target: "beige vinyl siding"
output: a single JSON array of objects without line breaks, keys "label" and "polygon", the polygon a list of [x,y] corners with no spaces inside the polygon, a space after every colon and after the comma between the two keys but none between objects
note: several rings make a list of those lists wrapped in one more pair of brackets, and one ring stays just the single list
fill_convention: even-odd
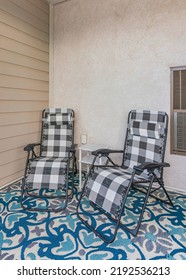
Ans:
[{"label": "beige vinyl siding", "polygon": [[1,0],[0,11],[0,187],[1,187],[23,176],[25,166],[26,154],[23,150],[23,147],[30,142],[38,142],[40,138],[41,123],[40,125],[42,110],[48,106],[49,76],[49,8],[47,3],[43,0]]}]

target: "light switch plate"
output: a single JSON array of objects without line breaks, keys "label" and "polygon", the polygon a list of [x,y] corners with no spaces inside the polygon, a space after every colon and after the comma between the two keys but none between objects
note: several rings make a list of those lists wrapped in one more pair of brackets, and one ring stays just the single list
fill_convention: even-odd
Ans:
[{"label": "light switch plate", "polygon": [[87,142],[87,135],[86,134],[82,134],[81,137],[81,144],[86,144]]}]

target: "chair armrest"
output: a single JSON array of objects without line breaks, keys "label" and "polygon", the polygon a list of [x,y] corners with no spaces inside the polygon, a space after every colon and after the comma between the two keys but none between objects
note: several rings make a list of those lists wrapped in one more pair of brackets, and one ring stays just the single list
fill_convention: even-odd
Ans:
[{"label": "chair armrest", "polygon": [[117,150],[105,149],[99,149],[94,151],[93,150],[92,155],[96,156],[100,155],[105,156],[107,156],[111,153],[122,153],[125,151],[121,150]]},{"label": "chair armrest", "polygon": [[33,150],[35,146],[39,146],[42,144],[40,143],[31,143],[29,144],[24,147],[24,151],[25,151],[29,152]]},{"label": "chair armrest", "polygon": [[67,148],[67,151],[70,152],[76,152],[77,146],[77,144],[73,144],[71,147]]},{"label": "chair armrest", "polygon": [[164,162],[160,163],[156,162],[146,162],[142,164],[137,166],[134,166],[134,170],[139,171],[137,172],[142,172],[147,169],[147,170],[152,171],[157,168],[169,167],[171,165],[168,163]]}]

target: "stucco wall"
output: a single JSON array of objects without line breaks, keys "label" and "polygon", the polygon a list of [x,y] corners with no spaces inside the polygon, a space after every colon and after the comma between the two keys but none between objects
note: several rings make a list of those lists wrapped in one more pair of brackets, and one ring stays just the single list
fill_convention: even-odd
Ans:
[{"label": "stucco wall", "polygon": [[[128,111],[132,109],[142,109],[165,110],[169,115],[170,109],[170,66],[186,65],[186,0],[180,0],[137,0],[72,0],[54,6],[54,95],[49,97],[53,106],[72,107],[76,114],[76,142],[80,144],[80,135],[85,132],[88,136],[88,141],[101,144],[105,143],[112,148],[123,148],[124,137]],[[186,164],[186,157],[170,155],[170,136],[168,138],[166,161],[170,162],[171,167],[165,171],[165,184],[171,187],[186,191],[186,174],[185,170]]]}]

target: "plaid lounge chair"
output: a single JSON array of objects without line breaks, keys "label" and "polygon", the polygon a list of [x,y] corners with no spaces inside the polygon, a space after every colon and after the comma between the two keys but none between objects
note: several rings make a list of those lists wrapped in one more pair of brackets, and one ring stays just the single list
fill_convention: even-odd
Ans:
[{"label": "plaid lounge chair", "polygon": [[[68,203],[68,199],[72,197],[73,193],[74,175],[74,171],[76,171],[75,144],[74,146],[74,113],[72,109],[51,108],[43,110],[42,119],[41,143],[35,143],[29,144],[23,149],[28,152],[25,171],[22,187],[22,196],[21,203],[23,208],[32,211],[60,211],[65,209]],[[53,199],[60,198],[60,207],[50,207],[47,200],[51,198]],[[36,207],[39,200],[41,206],[43,197],[46,201],[45,208],[40,207]],[[69,178],[71,174],[72,184],[70,194],[69,193]],[[39,156],[36,155],[35,147],[39,146],[40,148]],[[28,197],[32,198],[28,204]],[[33,201],[33,197],[38,200]],[[29,205],[35,205],[31,207]]]},{"label": "plaid lounge chair", "polygon": [[[115,150],[103,149],[92,152],[95,157],[85,180],[77,208],[77,214],[81,221],[87,226],[97,235],[106,242],[110,243],[114,241],[119,225],[132,234],[137,235],[143,216],[146,205],[149,195],[154,196],[153,193],[161,188],[164,192],[167,198],[164,202],[173,205],[169,196],[164,186],[163,177],[163,168],[170,165],[164,162],[164,158],[168,124],[168,115],[164,112],[153,112],[148,110],[138,111],[133,110],[129,113],[128,120],[128,124],[125,142],[124,150]],[[135,227],[131,228],[120,222],[125,209],[127,198],[131,190],[136,188],[139,191],[145,193],[144,200],[141,208],[141,212],[138,217],[138,222],[134,221]],[[85,199],[89,201],[92,207],[108,217],[113,222],[114,230],[110,237],[106,235],[95,227],[95,222],[91,223],[91,216],[93,212],[87,213],[87,207],[83,209]],[[109,156],[114,153],[122,153],[123,157],[121,166],[116,165]],[[109,163],[104,166],[97,166],[94,164],[98,156],[103,156],[107,158]],[[154,182],[158,183],[158,188],[152,188]]]}]

